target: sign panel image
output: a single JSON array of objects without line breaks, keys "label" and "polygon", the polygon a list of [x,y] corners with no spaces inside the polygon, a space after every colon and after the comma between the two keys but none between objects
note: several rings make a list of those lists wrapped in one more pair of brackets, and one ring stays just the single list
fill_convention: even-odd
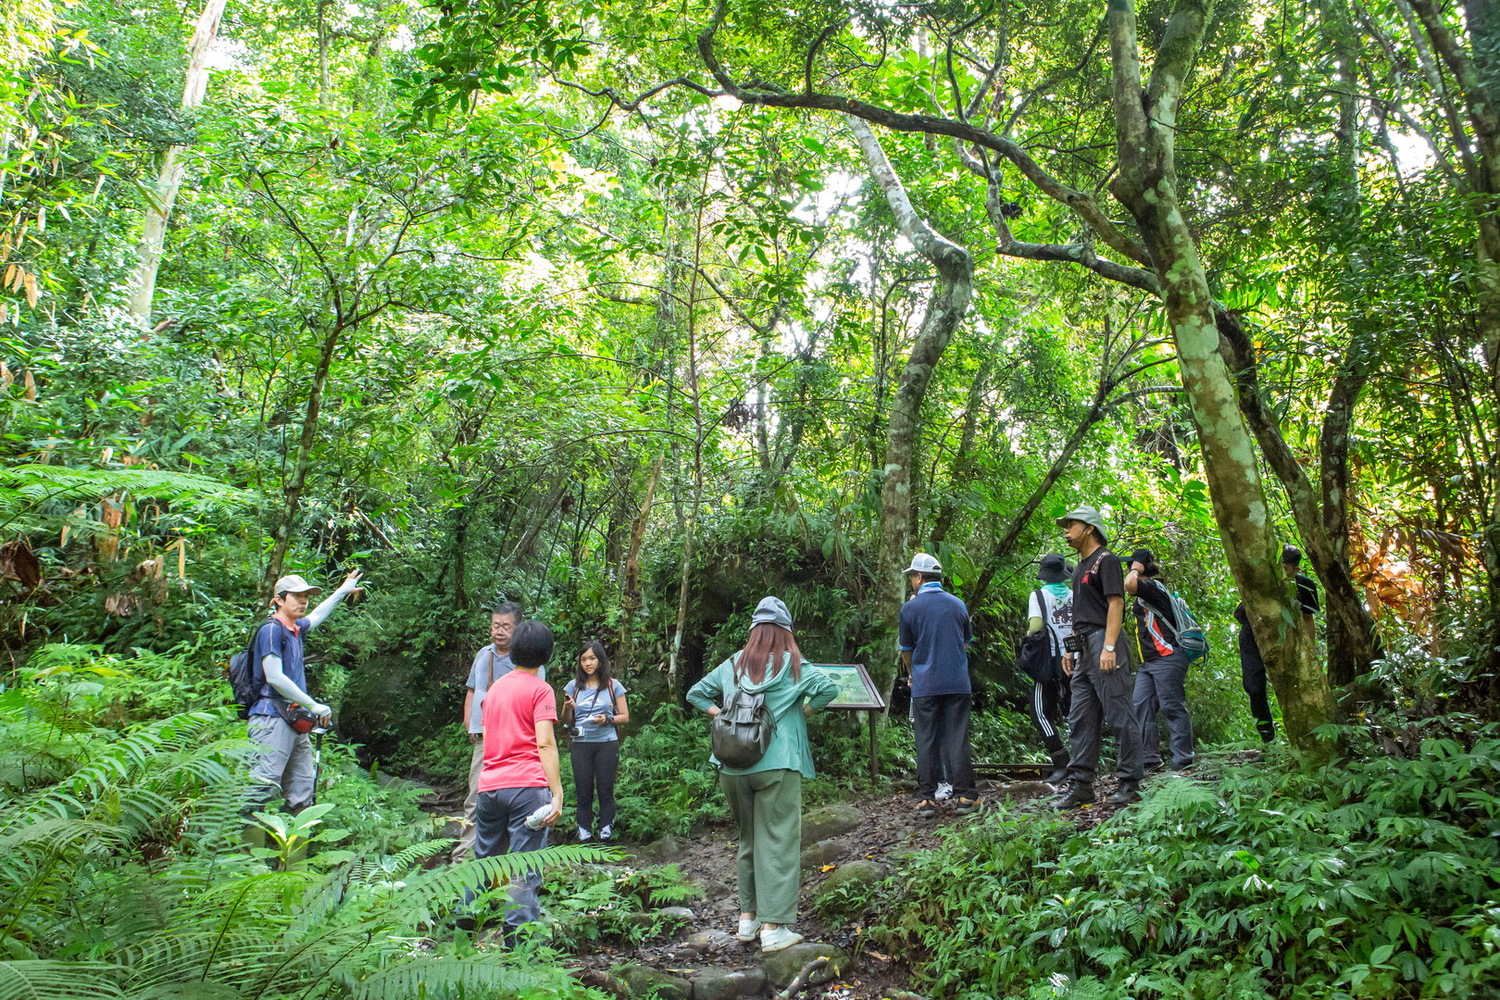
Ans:
[{"label": "sign panel image", "polygon": [[884,701],[863,664],[813,664],[826,672],[839,688],[839,693],[831,704],[826,707],[830,710],[882,710],[885,706]]}]

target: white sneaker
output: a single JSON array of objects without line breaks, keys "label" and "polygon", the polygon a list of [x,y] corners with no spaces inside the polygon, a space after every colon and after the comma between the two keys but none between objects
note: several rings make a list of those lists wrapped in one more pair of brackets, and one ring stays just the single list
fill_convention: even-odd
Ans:
[{"label": "white sneaker", "polygon": [[579,843],[587,843],[591,838],[591,834],[589,830],[579,827],[577,833],[577,838]]},{"label": "white sneaker", "polygon": [[600,841],[612,841],[612,825],[606,825],[600,830],[599,837]]},{"label": "white sneaker", "polygon": [[935,793],[934,798],[940,801],[949,799],[952,795],[953,787],[950,783],[945,781],[938,784]]},{"label": "white sneaker", "polygon": [[741,917],[739,921],[738,928],[735,936],[740,942],[747,943],[755,941],[762,928],[762,923],[758,919]]},{"label": "white sneaker", "polygon": [[803,936],[784,926],[771,929],[762,929],[760,933],[761,949],[763,953],[770,953],[785,949],[803,940]]}]

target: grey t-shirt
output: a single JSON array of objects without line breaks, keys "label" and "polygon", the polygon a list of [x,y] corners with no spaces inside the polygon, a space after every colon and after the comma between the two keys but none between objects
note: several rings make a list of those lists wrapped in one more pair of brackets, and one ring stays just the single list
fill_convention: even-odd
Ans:
[{"label": "grey t-shirt", "polygon": [[579,691],[575,680],[569,680],[564,689],[565,694],[574,696],[575,709],[573,719],[581,734],[573,738],[575,742],[605,742],[619,740],[617,729],[612,723],[594,724],[587,720],[597,714],[612,715],[616,714],[613,706],[618,699],[626,694],[626,690],[618,680],[611,680],[611,689],[608,693],[598,688],[585,688]]},{"label": "grey t-shirt", "polygon": [[[473,661],[465,686],[475,692],[468,718],[468,732],[472,734],[483,734],[482,709],[483,697],[493,683],[510,672],[514,666],[509,655],[497,653],[493,644],[488,644],[477,653]],[[538,670],[538,677],[545,682],[545,666]]]}]

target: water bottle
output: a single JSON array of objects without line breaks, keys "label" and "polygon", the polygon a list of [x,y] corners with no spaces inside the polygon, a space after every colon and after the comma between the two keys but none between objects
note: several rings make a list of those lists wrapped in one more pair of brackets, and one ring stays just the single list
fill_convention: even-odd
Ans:
[{"label": "water bottle", "polygon": [[533,830],[541,829],[546,819],[551,815],[553,807],[551,799],[547,803],[535,810],[525,818],[524,824],[527,828]]}]

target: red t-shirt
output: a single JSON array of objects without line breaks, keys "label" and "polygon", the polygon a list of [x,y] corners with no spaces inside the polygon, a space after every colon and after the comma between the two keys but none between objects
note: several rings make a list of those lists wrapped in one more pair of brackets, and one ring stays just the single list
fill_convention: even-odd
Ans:
[{"label": "red t-shirt", "polygon": [[483,697],[484,755],[477,790],[482,792],[505,788],[547,787],[549,783],[542,766],[536,738],[536,723],[557,721],[554,696],[550,686],[531,673],[516,668],[497,680]]}]

